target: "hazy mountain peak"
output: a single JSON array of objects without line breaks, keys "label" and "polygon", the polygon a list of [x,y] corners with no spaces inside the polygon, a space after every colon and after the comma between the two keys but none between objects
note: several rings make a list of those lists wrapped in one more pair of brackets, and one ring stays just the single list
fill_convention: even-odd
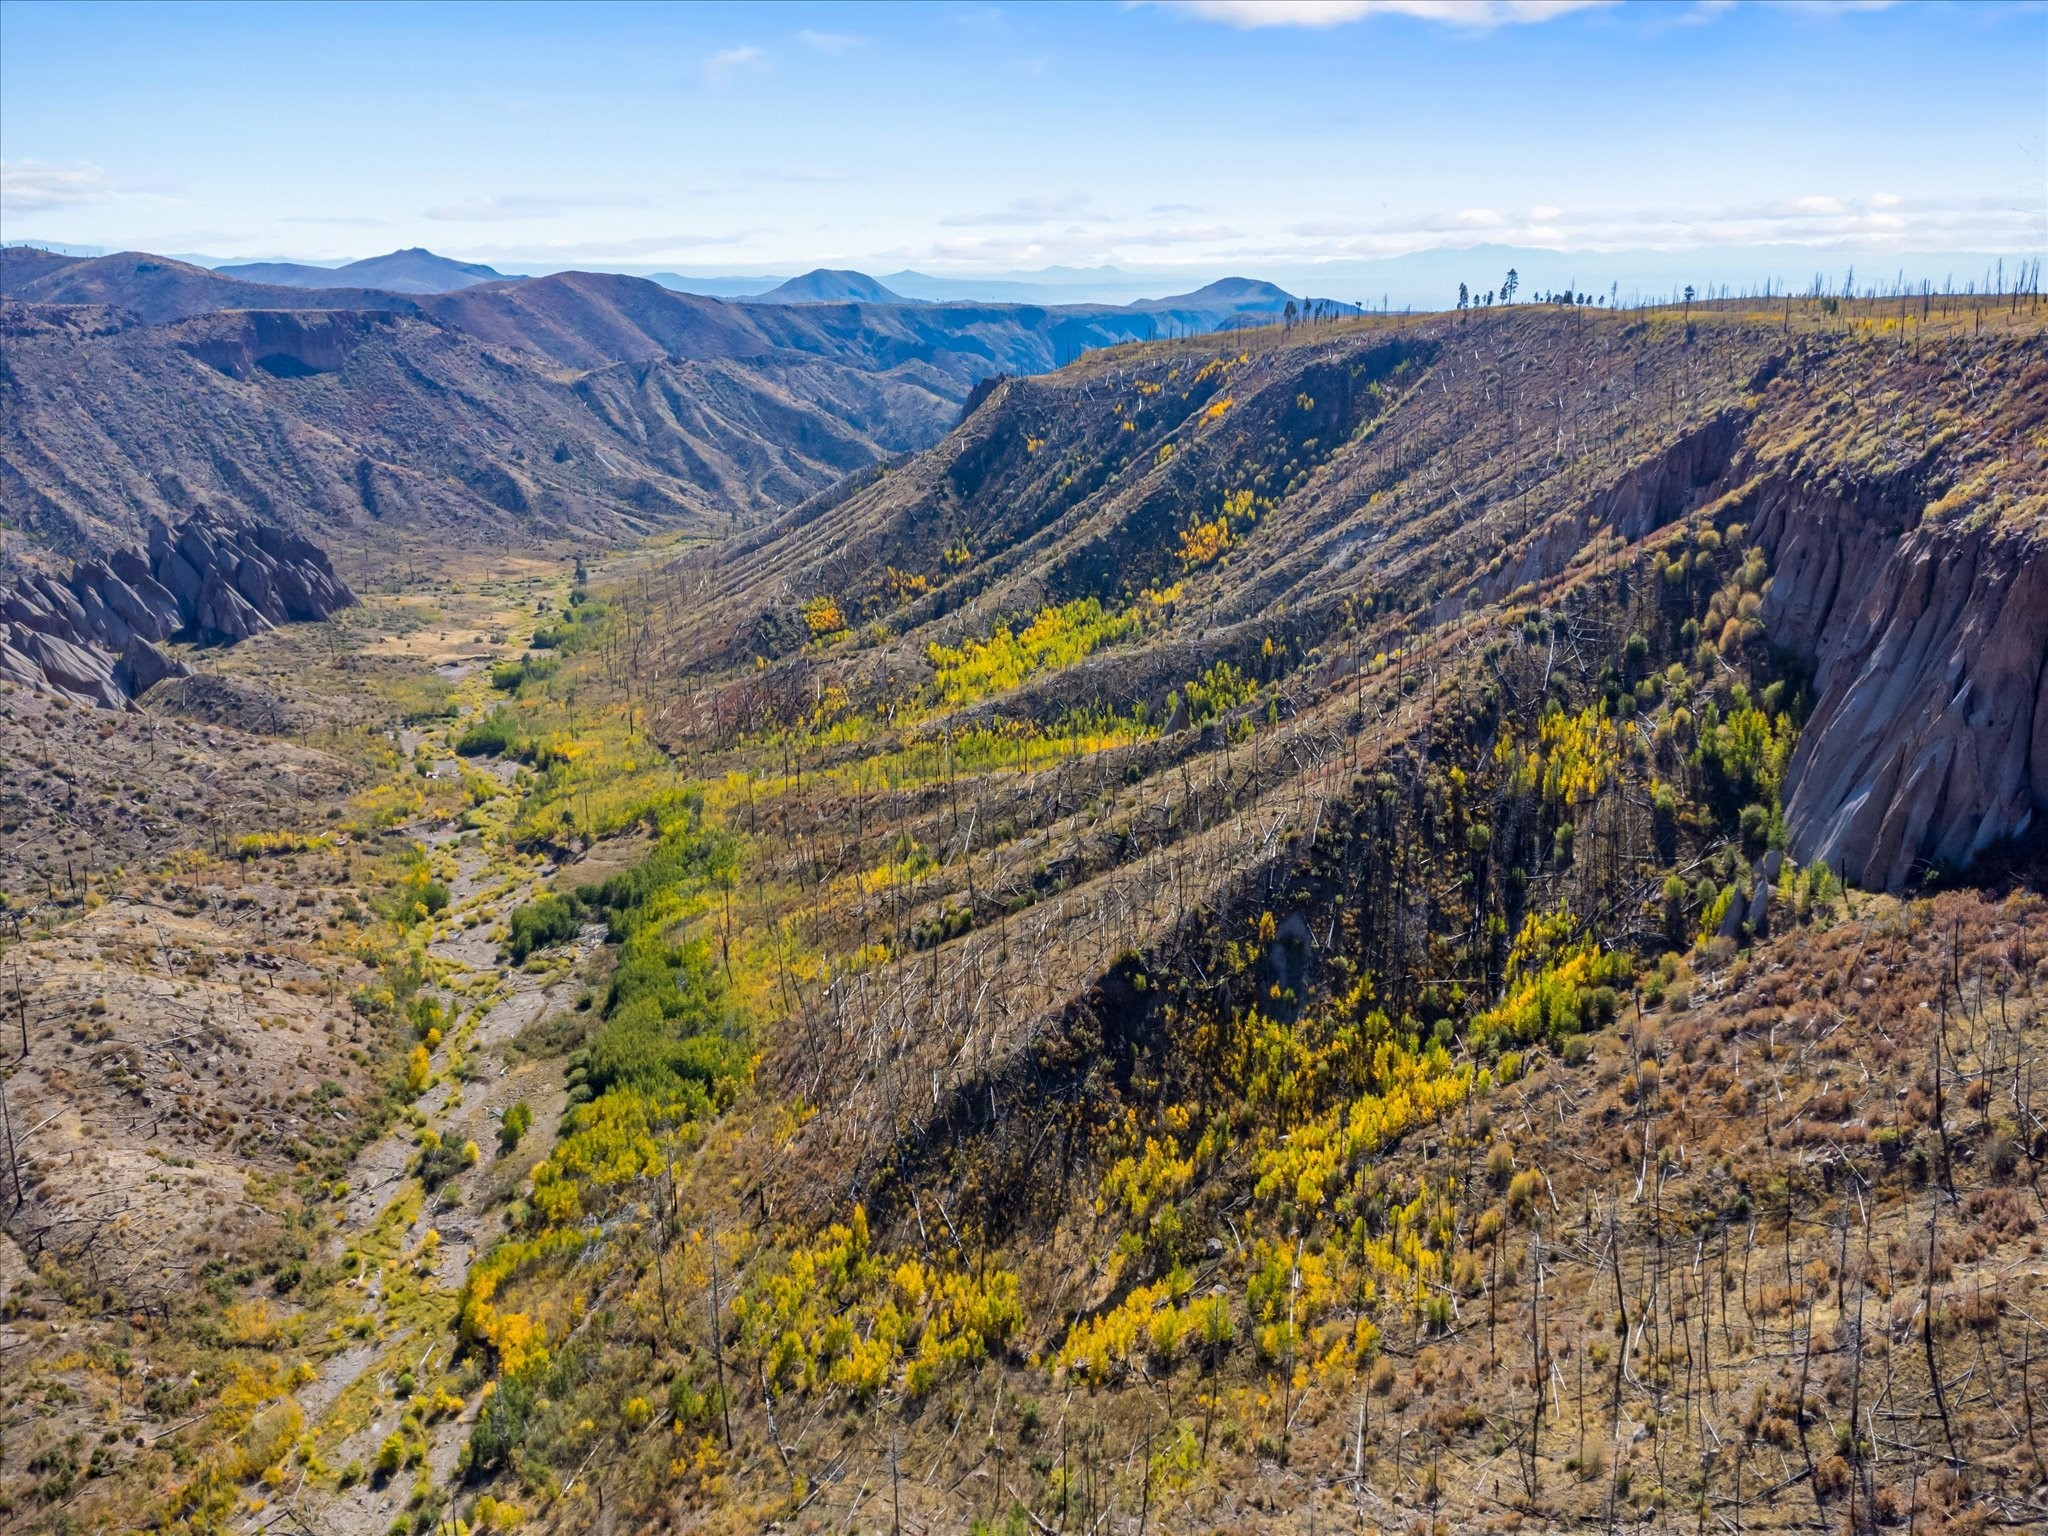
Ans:
[{"label": "hazy mountain peak", "polygon": [[907,298],[891,290],[871,276],[854,270],[818,268],[787,281],[755,297],[755,302],[792,304],[853,302],[895,304],[924,302]]},{"label": "hazy mountain peak", "polygon": [[1232,276],[1219,279],[1187,294],[1161,302],[1183,302],[1191,300],[1232,300],[1263,307],[1270,304],[1283,304],[1294,296],[1272,282],[1238,276]]},{"label": "hazy mountain peak", "polygon": [[405,294],[435,294],[449,292],[487,282],[517,280],[486,265],[460,262],[417,246],[332,267],[292,262],[239,263],[215,267],[217,274],[247,282],[302,288],[360,287]]}]

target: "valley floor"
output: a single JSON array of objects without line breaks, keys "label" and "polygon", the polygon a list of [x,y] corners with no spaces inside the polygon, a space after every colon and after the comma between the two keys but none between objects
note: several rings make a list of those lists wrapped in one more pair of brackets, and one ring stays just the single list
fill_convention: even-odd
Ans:
[{"label": "valley floor", "polygon": [[[508,1106],[551,1127],[563,1106],[559,1051],[546,1026],[587,1008],[606,964],[601,926],[521,967],[502,957],[504,919],[560,872],[548,857],[509,852],[499,838],[515,765],[458,761],[447,740],[491,693],[486,674],[566,592],[567,555],[425,584],[398,579],[323,632],[281,631],[198,660],[201,675],[138,715],[95,714],[11,690],[0,705],[19,807],[9,821],[8,990],[8,1157],[0,1335],[10,1386],[0,1392],[0,1502],[10,1523],[92,1530],[190,1515],[260,1530],[292,1510],[332,1531],[385,1531],[406,1509],[417,1480],[379,1471],[379,1452],[409,1401],[434,1405],[411,1459],[446,1482],[474,1405],[451,1395],[453,1299],[524,1167],[501,1140]],[[274,1431],[298,1454],[249,1500],[191,1488]],[[419,1177],[424,1148],[456,1151],[429,1194]],[[291,737],[244,729],[250,711]]]}]

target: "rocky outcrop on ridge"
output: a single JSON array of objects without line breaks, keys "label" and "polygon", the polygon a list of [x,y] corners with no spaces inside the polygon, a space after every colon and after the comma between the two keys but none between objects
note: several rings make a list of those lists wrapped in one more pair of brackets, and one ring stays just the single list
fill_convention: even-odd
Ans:
[{"label": "rocky outcrop on ridge", "polygon": [[367,337],[396,330],[397,318],[386,311],[241,311],[180,327],[184,348],[204,363],[233,379],[246,380],[259,371],[285,380],[341,371],[353,349]]},{"label": "rocky outcrop on ridge", "polygon": [[1774,574],[1765,600],[1772,636],[1813,658],[1815,707],[1787,772],[1785,807],[1793,855],[1802,862],[1821,861],[1868,888],[1898,890],[1931,865],[1959,870],[1995,843],[2027,835],[2048,803],[2048,570],[2035,531],[2017,527],[1900,526],[1884,514],[1785,486],[1761,498],[1757,531],[1775,546]]},{"label": "rocky outcrop on ridge", "polygon": [[227,645],[282,623],[322,620],[356,601],[318,545],[268,524],[228,524],[195,518],[174,531],[159,523],[151,526],[147,551],[120,549],[105,559],[79,560],[65,583],[41,574],[25,577],[0,599],[0,679],[58,694],[81,704],[120,709],[166,677],[187,676],[190,668],[161,648],[171,638]]},{"label": "rocky outcrop on ridge", "polygon": [[355,602],[354,594],[337,578],[323,549],[305,539],[269,524],[223,525],[195,519],[173,534],[160,523],[150,528],[149,567],[156,580],[173,594],[195,640],[228,644],[280,623],[320,621]]}]

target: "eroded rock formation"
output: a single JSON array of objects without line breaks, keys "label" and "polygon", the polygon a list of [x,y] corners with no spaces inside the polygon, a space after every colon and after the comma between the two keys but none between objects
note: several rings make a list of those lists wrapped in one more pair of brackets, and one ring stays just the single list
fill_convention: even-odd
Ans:
[{"label": "eroded rock formation", "polygon": [[2024,526],[1924,523],[1897,508],[1859,507],[1805,487],[1780,483],[1761,492],[1755,528],[1775,557],[1764,612],[1773,638],[1813,659],[1815,706],[1788,770],[1785,799],[1794,857],[1822,861],[1866,887],[1898,890],[1931,865],[1960,869],[1993,844],[2027,834],[2048,803],[2048,563],[2040,558],[2038,531]]},{"label": "eroded rock formation", "polygon": [[80,560],[65,583],[40,573],[22,579],[0,599],[0,679],[49,691],[85,704],[119,709],[166,677],[187,675],[189,668],[160,647],[171,638],[228,645],[276,624],[323,619],[356,601],[318,545],[268,524],[228,524],[195,517],[174,531],[160,523],[151,526],[147,553],[125,548],[104,559]]}]

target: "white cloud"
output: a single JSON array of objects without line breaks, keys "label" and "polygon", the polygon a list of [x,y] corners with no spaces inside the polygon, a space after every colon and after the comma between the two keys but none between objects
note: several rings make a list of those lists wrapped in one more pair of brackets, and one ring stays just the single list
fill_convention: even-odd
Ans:
[{"label": "white cloud", "polygon": [[1283,27],[1330,28],[1385,14],[1401,15],[1473,30],[1486,30],[1505,25],[1545,22],[1574,11],[1610,5],[1614,0],[1158,0],[1163,5],[1197,18],[1245,29]]},{"label": "white cloud", "polygon": [[1486,208],[1474,208],[1460,211],[1453,216],[1452,222],[1455,227],[1471,229],[1495,229],[1505,227],[1508,222],[1504,215],[1495,210]]},{"label": "white cloud", "polygon": [[797,33],[798,38],[808,46],[823,52],[836,54],[866,46],[867,39],[849,34],[833,33],[804,29]]},{"label": "white cloud", "polygon": [[82,162],[69,165],[56,165],[30,160],[0,162],[0,208],[18,214],[59,210],[109,202],[117,193],[108,173],[96,165]]},{"label": "white cloud", "polygon": [[1529,212],[1531,220],[1540,224],[1548,224],[1562,217],[1563,210],[1553,205],[1539,204],[1532,207]]},{"label": "white cloud", "polygon": [[763,48],[753,45],[742,45],[715,53],[707,57],[701,65],[701,73],[706,81],[714,84],[721,83],[740,70],[759,70],[768,67],[769,55]]}]

